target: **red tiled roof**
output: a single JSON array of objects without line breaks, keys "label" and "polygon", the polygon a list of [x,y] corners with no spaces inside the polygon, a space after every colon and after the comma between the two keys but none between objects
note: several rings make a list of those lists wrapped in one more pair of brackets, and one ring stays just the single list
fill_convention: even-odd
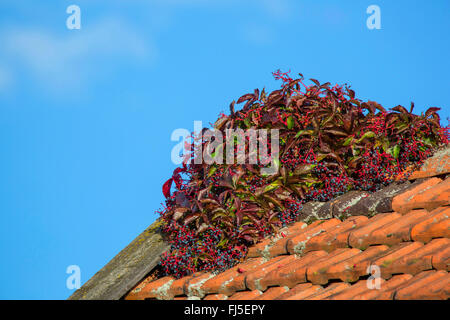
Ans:
[{"label": "red tiled roof", "polygon": [[[368,203],[366,195],[354,201],[350,216],[338,217],[333,213],[338,202],[334,201],[328,209],[332,214],[325,214],[323,219],[307,223],[299,221],[283,229],[277,234],[264,240],[250,248],[246,260],[230,269],[218,274],[201,272],[179,279],[165,277],[155,280],[144,279],[123,298],[131,300],[142,299],[272,300],[279,299],[450,299],[450,289],[450,184],[449,148],[439,152],[418,171],[411,175],[410,180],[421,179],[405,187],[396,187],[395,192],[384,192],[385,198]],[[368,270],[369,266],[377,266],[380,273],[379,289],[370,287]],[[392,208],[372,216],[370,207]],[[355,206],[360,199],[362,204]]]}]

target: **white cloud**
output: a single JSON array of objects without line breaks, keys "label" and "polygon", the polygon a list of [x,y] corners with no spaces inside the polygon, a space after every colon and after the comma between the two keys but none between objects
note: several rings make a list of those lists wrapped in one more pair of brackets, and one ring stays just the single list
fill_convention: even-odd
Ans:
[{"label": "white cloud", "polygon": [[0,55],[10,65],[14,67],[16,73],[24,72],[34,77],[44,88],[59,91],[66,89],[79,89],[89,86],[91,80],[100,78],[104,75],[114,70],[114,65],[105,61],[109,59],[119,58],[131,63],[138,62],[147,65],[155,60],[157,53],[154,44],[121,20],[109,18],[101,21],[93,26],[83,25],[81,30],[67,30],[62,35],[46,30],[31,28],[11,28],[6,32],[0,35],[0,41],[3,45],[3,51]]}]

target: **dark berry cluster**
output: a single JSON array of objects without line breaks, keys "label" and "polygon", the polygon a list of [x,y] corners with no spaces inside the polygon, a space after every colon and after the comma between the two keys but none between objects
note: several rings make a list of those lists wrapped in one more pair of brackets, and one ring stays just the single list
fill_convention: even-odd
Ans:
[{"label": "dark berry cluster", "polygon": [[219,272],[227,269],[233,266],[245,256],[246,252],[245,248],[241,247],[220,246],[220,241],[222,238],[222,233],[220,229],[216,228],[208,228],[199,236],[192,231],[185,227],[174,228],[166,227],[164,232],[170,235],[170,239],[171,251],[164,253],[161,257],[160,264],[162,275],[171,275],[177,278],[193,273],[198,270],[215,271]]},{"label": "dark berry cluster", "polygon": [[285,210],[281,211],[278,215],[278,217],[281,223],[281,226],[285,226],[290,224],[295,221],[297,217],[300,213],[303,208],[303,201],[299,200],[294,197],[285,200]]}]

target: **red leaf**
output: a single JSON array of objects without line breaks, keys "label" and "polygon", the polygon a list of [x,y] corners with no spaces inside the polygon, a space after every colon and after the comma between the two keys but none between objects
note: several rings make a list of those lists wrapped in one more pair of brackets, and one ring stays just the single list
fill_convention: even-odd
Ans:
[{"label": "red leaf", "polygon": [[427,108],[425,115],[427,117],[432,114],[437,112],[438,111],[442,109],[437,107],[436,107],[432,107],[428,109]]},{"label": "red leaf", "polygon": [[233,116],[234,116],[235,112],[234,107],[235,103],[234,99],[230,104],[230,115]]},{"label": "red leaf", "polygon": [[170,196],[170,190],[172,183],[173,179],[171,178],[167,180],[164,184],[162,189],[163,195],[167,198],[171,197]]},{"label": "red leaf", "polygon": [[407,109],[400,105],[397,106],[393,108],[390,109],[396,111],[398,112],[407,114],[408,113]]},{"label": "red leaf", "polygon": [[239,104],[245,101],[250,100],[254,100],[256,95],[248,93],[250,94],[246,94],[242,96],[238,99],[237,104]]}]

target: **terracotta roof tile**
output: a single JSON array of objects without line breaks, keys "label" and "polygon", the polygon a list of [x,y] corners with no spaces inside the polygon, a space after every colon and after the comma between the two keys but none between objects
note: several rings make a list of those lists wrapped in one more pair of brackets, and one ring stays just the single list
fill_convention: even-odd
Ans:
[{"label": "terracotta roof tile", "polygon": [[339,293],[346,289],[350,287],[350,284],[343,282],[339,282],[341,283],[334,283],[322,290],[320,290],[316,293],[311,295],[311,296],[306,297],[305,300],[322,300],[327,299],[331,296],[335,294]]},{"label": "terracotta roof tile", "polygon": [[350,233],[349,237],[348,242],[350,246],[355,248],[364,249],[371,243],[368,239],[371,233],[375,230],[386,225],[391,222],[396,220],[402,216],[397,213],[386,213],[384,214],[379,214],[374,217],[369,219],[369,222],[360,227],[357,228]]},{"label": "terracotta roof tile", "polygon": [[407,214],[389,222],[383,225],[369,233],[367,237],[365,237],[361,244],[359,243],[357,244],[364,247],[375,244],[382,244],[391,245],[405,241],[410,241],[410,233],[413,226],[424,218],[430,214],[425,210],[412,210]]},{"label": "terracotta roof tile", "polygon": [[329,280],[334,279],[339,279],[346,282],[353,282],[357,281],[361,277],[367,275],[367,269],[371,264],[373,258],[379,256],[380,254],[388,251],[389,247],[383,245],[379,246],[374,246],[370,247],[366,250],[359,253],[328,267],[326,276]]},{"label": "terracotta roof tile", "polygon": [[[333,300],[354,300],[364,295],[365,293],[373,291],[373,289],[369,289],[366,281],[358,281],[358,282],[351,286],[343,290],[328,297],[328,299]],[[380,288],[384,286],[386,282],[384,279],[381,279],[380,284]]]},{"label": "terracotta roof tile", "polygon": [[317,285],[312,285],[309,283],[305,284],[300,284],[298,285],[281,296],[278,297],[278,299],[289,300],[302,300],[319,292],[324,289],[322,288],[324,287]]},{"label": "terracotta roof tile", "polygon": [[[412,275],[408,274],[403,274],[401,275],[395,275],[390,279],[386,281],[382,278],[381,280],[379,289],[369,289],[354,296],[353,299],[358,300],[392,300],[396,289],[405,283],[413,277]],[[366,281],[360,281],[362,283]]]},{"label": "terracotta roof tile", "polygon": [[190,280],[192,278],[197,276],[199,274],[192,274],[194,275],[184,277],[180,279],[175,280],[167,291],[167,295],[175,297],[178,296],[186,294],[184,292],[185,282]]},{"label": "terracotta roof tile", "polygon": [[[439,251],[434,252],[433,256],[432,257],[432,265],[434,269],[439,270],[443,270],[450,271],[450,245],[448,245],[444,248],[443,248]],[[448,240],[447,237],[446,240]]]},{"label": "terracotta roof tile", "polygon": [[312,284],[310,283],[301,283],[288,290],[275,298],[273,299],[276,300],[286,300],[286,299],[295,295],[307,289],[312,287]]},{"label": "terracotta roof tile", "polygon": [[305,247],[305,243],[311,238],[326,231],[340,223],[341,221],[333,218],[333,219],[317,221],[306,228],[298,234],[288,239],[286,245],[287,251],[292,254],[301,254]]},{"label": "terracotta roof tile", "polygon": [[413,227],[411,231],[411,239],[415,241],[428,242],[433,238],[440,237],[445,237],[450,238],[450,207],[442,207],[434,210],[424,219]]},{"label": "terracotta roof tile", "polygon": [[[285,250],[284,245],[279,245],[285,241],[286,241],[286,238],[289,238],[301,232],[305,228],[307,227],[307,224],[303,222],[296,222],[291,226],[280,231],[278,234],[267,239],[250,248],[248,253],[248,257],[263,257],[268,258],[287,253],[286,248]],[[276,248],[272,248],[275,246],[276,244]]]},{"label": "terracotta roof tile", "polygon": [[[449,180],[443,182],[441,179],[435,177],[426,180],[405,192],[393,198],[392,205],[393,210],[403,214],[413,209],[419,209],[424,208],[428,210],[431,210],[445,204],[449,205]],[[443,199],[437,192],[445,194],[444,195]]]},{"label": "terracotta roof tile", "polygon": [[250,272],[248,274],[245,278],[245,284],[248,289],[252,290],[256,289],[264,291],[267,287],[266,281],[262,281],[266,276],[266,275],[272,271],[280,268],[288,264],[297,259],[294,255],[284,255],[286,256],[281,256],[274,258]]},{"label": "terracotta roof tile", "polygon": [[379,266],[381,273],[381,277],[385,279],[389,279],[393,274],[398,273],[396,268],[397,264],[395,263],[419,248],[423,247],[423,244],[419,242],[409,242],[405,243],[402,243],[395,245],[385,252],[381,254],[381,256],[373,260],[372,265]]},{"label": "terracotta roof tile", "polygon": [[207,281],[214,277],[214,273],[206,272],[196,277],[189,279],[184,282],[183,290],[185,295],[190,296],[188,297],[193,296],[200,297],[200,298],[204,297],[205,293],[202,289],[202,285]]},{"label": "terracotta roof tile", "polygon": [[318,250],[324,250],[330,252],[338,248],[343,248],[348,247],[348,238],[350,234],[356,227],[364,225],[368,222],[368,218],[364,216],[356,216],[349,218],[342,223],[336,225],[325,232],[315,236],[308,241],[305,246],[303,253]]},{"label": "terracotta roof tile", "polygon": [[316,262],[307,268],[307,277],[308,281],[314,284],[326,284],[329,279],[328,269],[338,263],[346,260],[351,258],[355,256],[362,251],[358,250],[360,249],[341,248],[334,251],[325,257]]},{"label": "terracotta roof tile", "polygon": [[[393,273],[401,273],[410,274],[414,275],[420,272],[425,270],[429,270],[433,268],[432,261],[432,257],[438,253],[443,252],[450,247],[450,239],[440,238],[442,239],[436,239],[426,245],[420,246],[415,250],[399,258],[392,262],[389,266]],[[420,242],[414,242],[418,244]]]},{"label": "terracotta roof tile", "polygon": [[[245,289],[244,285],[236,287],[232,285],[234,280],[234,283],[244,283],[244,278],[247,273],[263,263],[264,262],[263,258],[256,258],[254,259],[250,259],[231,268],[220,274],[204,282],[201,287],[202,291],[206,294],[217,293],[225,293],[229,295],[236,291]],[[239,282],[239,277],[241,279]]]},{"label": "terracotta roof tile", "polygon": [[430,270],[432,271],[426,271],[411,279],[396,290],[394,298],[398,300],[415,299],[448,299],[450,295],[450,276],[447,272],[442,270],[436,271]]},{"label": "terracotta roof tile", "polygon": [[257,297],[261,295],[263,293],[259,290],[251,290],[253,291],[248,291],[238,292],[232,295],[229,299],[230,300],[252,300]]},{"label": "terracotta roof tile", "polygon": [[255,298],[254,300],[275,300],[275,299],[290,290],[286,287],[272,287],[268,289],[263,293],[263,294]]},{"label": "terracotta roof tile", "polygon": [[137,287],[130,292],[126,298],[128,300],[141,300],[149,298],[156,298],[157,296],[164,295],[167,288],[174,282],[175,278],[169,276],[161,278],[149,283],[145,282],[145,281],[141,283],[141,285]]},{"label": "terracotta roof tile", "polygon": [[267,273],[264,278],[259,282],[266,286],[272,286],[276,285],[285,286],[292,288],[297,284],[307,281],[306,276],[306,268],[316,261],[328,255],[325,251],[315,251],[307,254],[303,257],[301,259],[297,259],[288,264]]},{"label": "terracotta roof tile", "polygon": [[227,300],[228,298],[229,297],[223,294],[209,294],[211,295],[206,295],[203,300]]},{"label": "terracotta roof tile", "polygon": [[[223,281],[218,290],[218,293],[221,293],[229,296],[233,294],[238,291],[242,291],[247,289],[246,285],[245,284],[245,280],[246,276],[260,264],[263,260],[262,259],[255,263],[255,268],[251,268],[245,269],[243,270],[249,270],[242,273],[240,273],[236,274],[228,279],[222,279]],[[219,273],[219,277],[221,276]],[[207,283],[204,284],[207,285]]]},{"label": "terracotta roof tile", "polygon": [[[251,300],[300,299],[450,299],[450,218],[450,178],[443,175],[450,173],[448,161],[435,164],[430,160],[426,168],[413,174],[412,178],[427,178],[410,183],[396,183],[370,195],[354,192],[326,203],[310,203],[305,205],[303,214],[307,212],[317,220],[309,224],[300,221],[282,229],[276,234],[251,247],[245,260],[236,266],[218,274],[202,272],[179,279],[165,277],[155,280],[153,276],[145,278],[126,295],[124,299],[197,299],[202,298],[210,300],[239,299]],[[368,286],[370,267],[380,270],[379,289]],[[347,203],[353,205],[346,211],[350,217],[343,213]],[[436,161],[448,158],[450,151]]]},{"label": "terracotta roof tile", "polygon": [[409,178],[411,180],[422,178],[431,177],[450,173],[450,148],[445,148],[445,149],[437,151],[431,158],[427,159],[420,169],[420,170],[412,173]]}]

